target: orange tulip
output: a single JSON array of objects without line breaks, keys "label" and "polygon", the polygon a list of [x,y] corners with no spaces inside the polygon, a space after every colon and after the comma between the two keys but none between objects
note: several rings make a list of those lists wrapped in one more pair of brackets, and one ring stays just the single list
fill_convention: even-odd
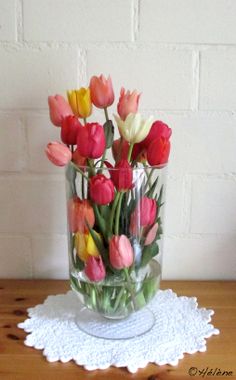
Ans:
[{"label": "orange tulip", "polygon": [[71,232],[75,232],[88,233],[88,229],[87,222],[91,228],[94,226],[95,221],[95,217],[93,209],[90,203],[87,199],[82,200],[78,197],[73,197],[75,198],[71,198],[68,202],[68,207],[67,211],[68,215],[68,220],[69,228]]},{"label": "orange tulip", "polygon": [[112,83],[110,76],[106,79],[103,75],[100,75],[100,77],[93,76],[90,81],[90,90],[92,103],[98,108],[105,108],[113,104],[114,100],[114,93]]}]

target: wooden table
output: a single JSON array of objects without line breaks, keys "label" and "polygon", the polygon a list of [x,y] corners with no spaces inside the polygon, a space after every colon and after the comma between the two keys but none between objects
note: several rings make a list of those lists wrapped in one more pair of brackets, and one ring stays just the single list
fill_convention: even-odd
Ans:
[{"label": "wooden table", "polygon": [[180,361],[178,367],[149,365],[145,369],[141,369],[135,374],[129,374],[125,368],[114,368],[89,372],[71,362],[64,364],[58,362],[54,363],[48,363],[40,351],[24,346],[23,342],[27,333],[15,326],[27,317],[27,308],[43,302],[47,295],[66,292],[69,288],[68,281],[50,280],[0,280],[0,380],[66,380],[103,379],[116,380],[120,379],[155,380],[168,380],[202,379],[203,377],[189,375],[188,372],[191,367],[195,367],[199,369],[219,369],[233,372],[232,376],[204,376],[205,379],[224,378],[236,379],[236,282],[228,281],[228,282],[166,281],[162,281],[162,289],[171,288],[179,295],[197,296],[200,306],[214,309],[213,324],[222,331],[219,336],[213,336],[207,340],[207,352],[187,355]]}]

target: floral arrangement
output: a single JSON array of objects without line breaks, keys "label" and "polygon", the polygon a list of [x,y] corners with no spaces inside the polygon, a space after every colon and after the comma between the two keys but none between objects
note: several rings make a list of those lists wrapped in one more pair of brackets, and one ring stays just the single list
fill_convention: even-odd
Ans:
[{"label": "floral arrangement", "polygon": [[[49,96],[48,101],[51,121],[55,126],[60,127],[61,142],[50,142],[45,149],[49,161],[58,166],[66,166],[67,190],[67,203],[69,238],[69,254],[71,266],[71,277],[72,287],[83,297],[83,301],[87,306],[108,316],[127,315],[129,310],[136,310],[146,304],[156,292],[156,284],[146,271],[141,280],[139,274],[159,252],[158,242],[162,233],[162,223],[160,212],[163,202],[163,186],[157,191],[158,176],[153,179],[154,170],[160,171],[167,163],[170,151],[171,129],[161,121],[153,121],[152,117],[144,119],[138,111],[140,95],[136,90],[132,92],[121,89],[117,109],[118,115],[114,116],[120,137],[114,140],[114,126],[107,109],[114,103],[115,98],[111,78],[92,76],[89,87],[67,92],[68,101],[60,95]],[[93,106],[104,110],[105,120],[103,126],[97,122],[88,122]],[[108,149],[112,149],[113,163],[109,157]]]}]

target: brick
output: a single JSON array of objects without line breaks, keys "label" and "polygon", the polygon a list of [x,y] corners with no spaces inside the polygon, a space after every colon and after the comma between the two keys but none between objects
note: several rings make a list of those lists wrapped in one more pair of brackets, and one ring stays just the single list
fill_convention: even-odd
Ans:
[{"label": "brick", "polygon": [[236,26],[235,22],[236,14],[236,4],[234,0],[198,0],[196,3],[196,0],[141,0],[140,11],[140,40],[145,41],[170,42],[177,43],[224,43],[228,44],[236,42]]},{"label": "brick", "polygon": [[211,280],[215,279],[220,280],[224,280],[235,279],[236,273],[236,261],[235,250],[236,240],[235,235],[223,236],[213,235],[215,236],[194,237],[166,238],[164,246],[163,279],[204,280]]},{"label": "brick", "polygon": [[58,279],[68,279],[69,275],[68,258],[67,237],[63,235],[41,236],[33,236],[32,243],[33,269],[33,274],[34,278],[38,278],[45,279],[43,278]]},{"label": "brick", "polygon": [[222,49],[206,50],[201,53],[200,78],[200,108],[204,110],[236,110],[236,105],[235,101],[236,93],[236,68],[235,64],[236,58],[236,48],[230,48],[228,49]]},{"label": "brick", "polygon": [[65,94],[66,88],[74,88],[77,84],[77,68],[78,60],[76,48],[51,48],[53,49],[46,48],[42,50],[36,50],[23,48],[19,50],[7,50],[0,47],[0,70],[1,74],[0,81],[0,86],[2,90],[0,101],[0,108],[12,108],[16,109],[27,108],[47,108],[47,96],[56,93]]},{"label": "brick", "polygon": [[25,150],[24,133],[23,126],[18,116],[7,114],[0,114],[0,171],[20,171],[24,167],[25,163]]},{"label": "brick", "polygon": [[191,233],[211,233],[215,234],[220,233],[236,233],[236,216],[235,212],[236,196],[236,182],[234,178],[223,179],[213,179],[215,178],[204,179],[198,178],[200,179],[194,179],[192,185],[192,200],[191,223]]},{"label": "brick", "polygon": [[[36,0],[24,0],[24,40],[37,41],[122,41],[131,40],[131,0],[121,0],[114,2],[107,0],[94,1],[92,0],[42,0],[39,2]],[[44,20],[43,24],[40,20]]]},{"label": "brick", "polygon": [[198,113],[198,114],[183,116],[170,114],[163,117],[157,114],[157,119],[161,119],[168,124],[172,128],[171,147],[171,151],[169,167],[169,174],[176,176],[193,173],[212,174],[236,172],[235,148],[236,144],[236,137],[235,118],[230,115],[218,114],[208,115],[205,113]]},{"label": "brick", "polygon": [[31,267],[32,263],[31,260],[31,256],[30,239],[24,237],[18,236],[5,236],[1,235],[0,238],[0,263],[1,261],[0,270],[0,278],[9,278],[14,279],[27,278],[31,278]]},{"label": "brick", "polygon": [[0,207],[1,211],[0,226],[0,231],[7,233],[27,233],[31,234],[42,233],[66,233],[66,213],[65,190],[65,185],[63,180],[51,179],[40,176],[33,179],[29,177],[23,178],[4,178],[0,179]]},{"label": "brick", "polygon": [[141,108],[152,109],[189,109],[191,104],[192,80],[192,72],[191,68],[192,62],[192,53],[188,50],[175,50],[164,48],[153,47],[151,48],[125,49],[126,48],[114,49],[89,49],[88,54],[88,76],[103,74],[111,75],[116,93],[116,101],[118,101],[120,89],[123,86],[128,89],[137,89],[142,92],[141,103]]},{"label": "brick", "polygon": [[15,0],[0,0],[0,40],[5,41],[15,41],[16,39],[16,25],[15,4]]},{"label": "brick", "polygon": [[29,154],[29,170],[33,172],[41,172],[61,174],[64,177],[64,172],[63,168],[57,167],[50,162],[47,158],[44,150],[49,141],[60,141],[60,135],[61,129],[54,126],[51,122],[48,114],[37,114],[31,113],[27,115],[26,125],[27,125],[28,148]]}]

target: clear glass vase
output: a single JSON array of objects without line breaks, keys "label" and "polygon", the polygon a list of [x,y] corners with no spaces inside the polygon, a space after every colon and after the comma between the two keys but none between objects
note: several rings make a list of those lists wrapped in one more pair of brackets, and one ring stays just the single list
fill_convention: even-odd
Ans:
[{"label": "clear glass vase", "polygon": [[[105,317],[112,320],[120,320],[145,307],[155,295],[159,288],[161,276],[163,220],[165,189],[166,166],[152,167],[137,166],[132,169],[132,185],[130,189],[122,191],[116,190],[112,201],[108,204],[99,206],[92,201],[90,195],[91,177],[100,174],[108,178],[114,176],[117,169],[99,168],[79,167],[70,162],[66,168],[66,187],[68,218],[68,244],[71,287],[85,307],[84,313],[93,312],[93,317]],[[103,278],[99,281],[99,272],[95,282],[86,275],[86,267],[89,256],[93,256],[97,261],[101,258],[103,265]],[[127,259],[125,249],[126,245],[120,245],[113,253],[110,242],[115,236],[122,237],[128,244],[127,257],[132,251],[132,263],[126,266]],[[119,256],[119,248],[122,252],[124,267],[120,266]],[[119,265],[114,265],[116,258]],[[98,273],[101,267],[97,266]],[[87,316],[82,320],[86,321]]]}]

